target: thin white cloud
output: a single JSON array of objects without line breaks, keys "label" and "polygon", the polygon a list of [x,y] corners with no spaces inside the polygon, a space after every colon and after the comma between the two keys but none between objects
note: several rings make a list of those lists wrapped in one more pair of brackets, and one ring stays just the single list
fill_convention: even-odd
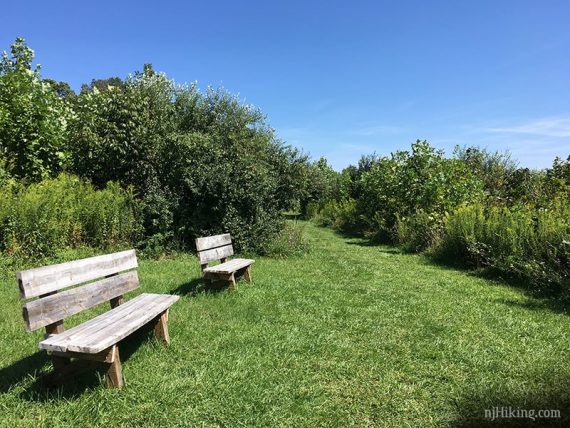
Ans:
[{"label": "thin white cloud", "polygon": [[554,118],[545,118],[531,121],[513,126],[490,128],[486,128],[485,131],[500,133],[523,134],[536,135],[552,137],[570,137],[570,117],[556,117]]},{"label": "thin white cloud", "polygon": [[350,164],[356,164],[362,155],[376,152],[381,155],[388,155],[397,149],[409,149],[409,145],[418,138],[427,140],[438,148],[444,149],[448,155],[452,154],[455,145],[465,146],[474,145],[493,151],[510,151],[514,159],[518,160],[521,166],[533,168],[543,168],[550,167],[554,158],[558,156],[565,158],[570,154],[570,115],[555,116],[516,121],[504,119],[485,123],[455,124],[448,126],[445,133],[433,131],[433,126],[414,123],[401,125],[373,122],[363,122],[344,127],[340,123],[337,130],[323,130],[316,126],[304,126],[277,128],[278,135],[288,143],[306,149],[315,159],[325,155],[335,169],[340,170]]}]

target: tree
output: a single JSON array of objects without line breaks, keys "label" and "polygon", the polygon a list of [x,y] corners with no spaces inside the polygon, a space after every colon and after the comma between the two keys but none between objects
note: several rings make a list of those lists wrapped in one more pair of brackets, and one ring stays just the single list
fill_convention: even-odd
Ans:
[{"label": "tree", "polygon": [[64,99],[68,100],[72,103],[76,98],[76,94],[67,82],[59,81],[51,79],[43,79],[44,82],[50,85],[57,95]]},{"label": "tree", "polygon": [[112,88],[118,88],[123,89],[125,86],[125,82],[121,78],[117,77],[111,77],[104,79],[92,79],[91,84],[82,84],[80,94],[92,92],[96,89],[100,92],[104,92]]},{"label": "tree", "polygon": [[39,72],[40,66],[32,67],[34,52],[26,44],[23,38],[17,38],[11,49],[11,57],[4,51],[0,64],[0,155],[4,161],[7,172],[16,178],[23,178],[35,181],[47,176],[53,176],[63,169],[66,158],[66,144],[68,136],[68,124],[74,116],[68,102],[57,95],[50,84],[42,81]]},{"label": "tree", "polygon": [[144,69],[126,80],[123,87],[109,87],[104,91],[94,88],[79,95],[76,105],[78,120],[74,122],[71,142],[72,170],[102,188],[108,180],[118,181],[123,186],[133,185],[137,196],[144,202],[145,234],[162,245],[175,240],[183,246],[192,246],[195,237],[225,231],[232,233],[238,248],[260,250],[281,228],[280,212],[289,207],[298,193],[306,159],[299,152],[286,147],[276,139],[273,131],[266,123],[262,112],[223,90],[210,88],[203,94],[193,85],[176,85],[163,74],[155,72],[149,64]]}]

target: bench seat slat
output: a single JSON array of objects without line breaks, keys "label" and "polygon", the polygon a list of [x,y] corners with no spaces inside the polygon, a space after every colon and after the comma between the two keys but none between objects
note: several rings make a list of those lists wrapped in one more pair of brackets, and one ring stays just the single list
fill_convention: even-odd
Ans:
[{"label": "bench seat slat", "polygon": [[236,258],[221,264],[209,267],[204,269],[204,273],[213,273],[230,274],[240,269],[242,269],[254,263],[256,261],[249,259],[244,259]]},{"label": "bench seat slat", "polygon": [[178,300],[180,296],[152,294],[144,293],[111,310],[65,332],[50,337],[39,344],[40,349],[64,352],[69,351],[93,354],[101,352],[123,339],[168,309],[172,304]]},{"label": "bench seat slat", "polygon": [[[141,295],[126,302],[113,310],[102,315],[91,319],[73,328],[56,335],[51,336],[40,343],[40,349],[44,349],[64,352],[67,350],[66,343],[84,333],[89,334],[103,327],[105,322],[112,322],[115,318],[118,319],[124,315],[121,311],[117,311],[117,309],[122,309],[122,311],[126,311],[130,310],[138,304],[141,304],[136,300],[145,294],[141,294]],[[106,319],[102,319],[103,315],[110,316]],[[114,313],[111,315],[106,315],[110,312]]]},{"label": "bench seat slat", "polygon": [[149,294],[144,301],[118,321],[113,322],[119,325],[118,329],[110,328],[106,326],[93,334],[85,334],[76,340],[68,349],[78,352],[85,352],[84,349],[90,349],[94,347],[102,347],[106,349],[132,333],[163,312],[177,299],[172,300],[170,295],[157,295]]},{"label": "bench seat slat", "polygon": [[88,321],[65,332],[54,336],[54,344],[57,346],[62,346],[62,352],[68,349],[69,343],[76,343],[82,341],[86,337],[92,337],[102,331],[107,331],[108,326],[117,323],[121,323],[126,317],[138,312],[140,308],[145,306],[150,299],[148,294],[142,294],[137,297],[114,309]]},{"label": "bench seat slat", "polygon": [[108,348],[134,332],[168,309],[174,302],[178,300],[179,296],[147,294],[144,304],[139,305],[123,318],[106,325],[95,334],[91,335],[84,334],[75,340],[68,346],[68,350],[76,352],[96,353]]}]

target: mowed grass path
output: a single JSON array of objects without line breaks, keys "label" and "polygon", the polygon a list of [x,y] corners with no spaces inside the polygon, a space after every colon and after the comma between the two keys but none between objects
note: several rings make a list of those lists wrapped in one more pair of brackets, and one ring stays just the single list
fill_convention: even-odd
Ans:
[{"label": "mowed grass path", "polygon": [[[34,370],[49,371],[49,362],[36,348],[42,332],[25,333],[15,281],[7,279],[1,283],[0,425],[7,426],[340,426],[450,426],[478,424],[486,409],[495,406],[559,409],[568,417],[570,406],[570,317],[510,287],[430,264],[422,256],[404,255],[389,247],[367,246],[364,241],[340,237],[329,230],[305,224],[313,251],[306,257],[281,260],[258,258],[253,268],[254,284],[239,283],[239,292],[200,293],[197,259],[187,255],[164,261],[142,261],[140,266],[141,292],[179,293],[183,296],[170,312],[171,348],[165,349],[149,334],[137,334],[121,345],[126,386],[123,390],[107,390],[94,374],[86,374],[77,385],[49,392],[38,386]],[[85,319],[84,315],[72,319],[68,326]]]}]

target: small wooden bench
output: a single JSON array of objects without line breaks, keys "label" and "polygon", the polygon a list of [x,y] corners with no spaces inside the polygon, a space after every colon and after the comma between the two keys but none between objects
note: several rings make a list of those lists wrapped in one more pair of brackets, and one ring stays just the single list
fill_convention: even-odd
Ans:
[{"label": "small wooden bench", "polygon": [[[235,289],[236,285],[236,277],[242,275],[247,282],[251,282],[252,278],[251,269],[251,265],[256,261],[249,259],[236,258],[228,261],[227,258],[234,254],[230,233],[212,236],[196,238],[196,247],[204,279],[212,281],[218,280],[227,281],[231,289]],[[211,261],[219,261],[220,265],[208,266]]]},{"label": "small wooden bench", "polygon": [[[22,301],[38,297],[23,304],[23,315],[27,331],[33,331],[45,326],[46,332],[45,339],[39,343],[40,349],[46,350],[53,364],[54,370],[50,378],[57,382],[68,380],[78,371],[90,362],[105,363],[107,385],[112,388],[120,388],[124,384],[117,343],[121,340],[150,322],[154,323],[155,333],[167,346],[170,342],[167,324],[169,307],[180,298],[172,295],[142,294],[124,303],[123,294],[140,287],[136,269],[138,265],[134,249],[116,253],[22,271],[16,274]],[[112,309],[90,320],[65,331],[63,319],[109,300]],[[60,290],[87,282],[81,286],[62,291]]]}]

